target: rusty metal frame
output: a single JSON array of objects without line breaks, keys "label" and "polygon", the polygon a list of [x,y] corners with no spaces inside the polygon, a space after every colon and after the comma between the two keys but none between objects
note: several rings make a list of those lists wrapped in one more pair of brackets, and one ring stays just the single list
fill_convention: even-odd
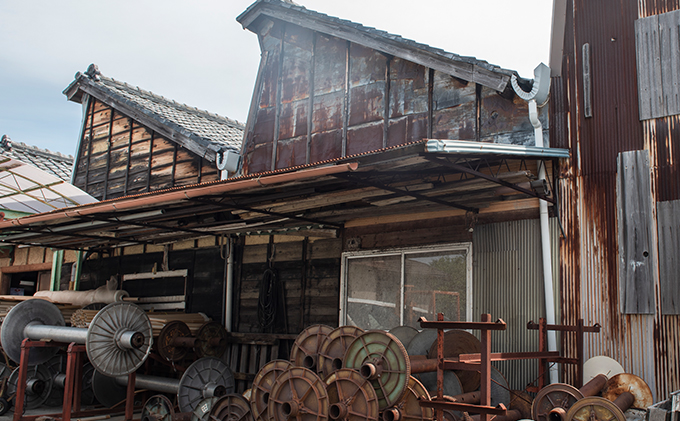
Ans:
[{"label": "rusty metal frame", "polygon": [[[475,159],[477,165],[473,166],[470,159],[463,157],[456,158],[456,162],[452,162],[449,157],[442,158],[428,154],[422,154],[429,161],[461,172],[467,174],[490,181],[515,190],[521,193],[540,199],[544,200],[556,206],[556,199],[545,195],[540,195],[532,190],[526,189],[515,184],[497,178],[498,173],[494,174],[492,166],[486,158]],[[485,167],[494,175],[490,176],[479,171],[479,167]],[[499,165],[499,169],[504,164],[507,166],[506,162],[508,158],[503,157]],[[539,159],[540,165],[544,165],[544,159]],[[522,163],[527,158],[521,158]],[[463,164],[458,163],[462,160]],[[549,184],[552,189],[552,183]]]}]

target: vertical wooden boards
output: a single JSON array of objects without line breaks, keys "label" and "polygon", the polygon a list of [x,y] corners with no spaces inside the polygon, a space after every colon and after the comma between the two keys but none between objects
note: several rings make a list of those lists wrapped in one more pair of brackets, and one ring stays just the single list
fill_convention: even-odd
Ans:
[{"label": "vertical wooden boards", "polygon": [[623,152],[618,155],[617,164],[617,197],[619,260],[619,274],[622,308],[622,312],[626,314],[654,314],[654,270],[656,258],[654,248],[651,229],[654,225],[651,192],[651,181],[648,150]]},{"label": "vertical wooden boards", "polygon": [[637,68],[638,78],[639,113],[640,120],[680,114],[680,10],[674,11],[639,19],[635,23]]},{"label": "vertical wooden boards", "polygon": [[657,218],[659,245],[659,274],[661,298],[661,309],[663,314],[680,314],[680,199],[675,201],[657,202]]}]

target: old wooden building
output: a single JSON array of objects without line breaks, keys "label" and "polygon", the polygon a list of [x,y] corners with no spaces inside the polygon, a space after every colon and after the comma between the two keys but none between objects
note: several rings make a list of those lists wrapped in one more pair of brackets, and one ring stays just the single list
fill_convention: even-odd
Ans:
[{"label": "old wooden building", "polygon": [[[94,69],[79,77],[65,90],[70,99],[87,98],[74,182],[106,201],[0,223],[3,241],[89,251],[81,285],[95,288],[111,276],[139,272],[186,270],[186,310],[206,312],[237,333],[296,334],[311,324],[355,324],[365,328],[389,329],[401,325],[418,326],[416,318],[442,312],[452,320],[478,320],[482,312],[507,321],[508,331],[493,334],[494,351],[536,351],[538,346],[538,332],[527,330],[526,322],[545,316],[558,290],[559,190],[555,189],[560,161],[569,160],[569,151],[550,147],[548,107],[540,100],[532,123],[527,103],[518,93],[533,92],[540,80],[521,80],[516,73],[471,57],[463,57],[393,35],[278,0],[259,0],[237,19],[261,41],[262,57],[240,149],[240,171],[221,182],[207,162],[219,149],[177,129],[172,120],[133,108],[148,99],[147,93],[104,77]],[[521,389],[539,377],[536,361],[499,363],[512,388]],[[539,221],[540,199],[550,203],[551,220],[542,230]],[[546,267],[554,269],[546,284],[543,274]],[[543,256],[541,237],[552,252]]]}]

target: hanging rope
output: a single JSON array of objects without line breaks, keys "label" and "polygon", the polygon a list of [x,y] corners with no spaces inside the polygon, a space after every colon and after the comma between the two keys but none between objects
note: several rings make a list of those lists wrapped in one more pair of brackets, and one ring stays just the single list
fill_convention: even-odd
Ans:
[{"label": "hanging rope", "polygon": [[277,305],[279,301],[280,289],[276,273],[273,269],[269,268],[264,271],[259,291],[258,306],[258,319],[260,326],[264,329],[272,327],[276,319],[277,309]]}]

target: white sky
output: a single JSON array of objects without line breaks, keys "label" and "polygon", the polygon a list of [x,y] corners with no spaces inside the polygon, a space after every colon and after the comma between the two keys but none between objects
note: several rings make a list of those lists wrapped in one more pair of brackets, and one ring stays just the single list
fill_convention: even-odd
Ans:
[{"label": "white sky", "polygon": [[[127,0],[105,1],[67,0],[0,0],[0,135],[7,134],[12,140],[74,156],[82,117],[80,105],[67,101],[62,92],[73,80],[77,71],[84,72],[90,63],[96,63],[103,74],[177,101],[245,122],[258,65],[260,52],[256,34],[243,30],[235,18],[255,0]],[[548,64],[552,4],[549,0],[356,0],[295,0],[309,9],[383,30],[463,56],[472,56],[507,69],[516,70],[523,77],[532,78],[534,68],[541,62]]]}]

